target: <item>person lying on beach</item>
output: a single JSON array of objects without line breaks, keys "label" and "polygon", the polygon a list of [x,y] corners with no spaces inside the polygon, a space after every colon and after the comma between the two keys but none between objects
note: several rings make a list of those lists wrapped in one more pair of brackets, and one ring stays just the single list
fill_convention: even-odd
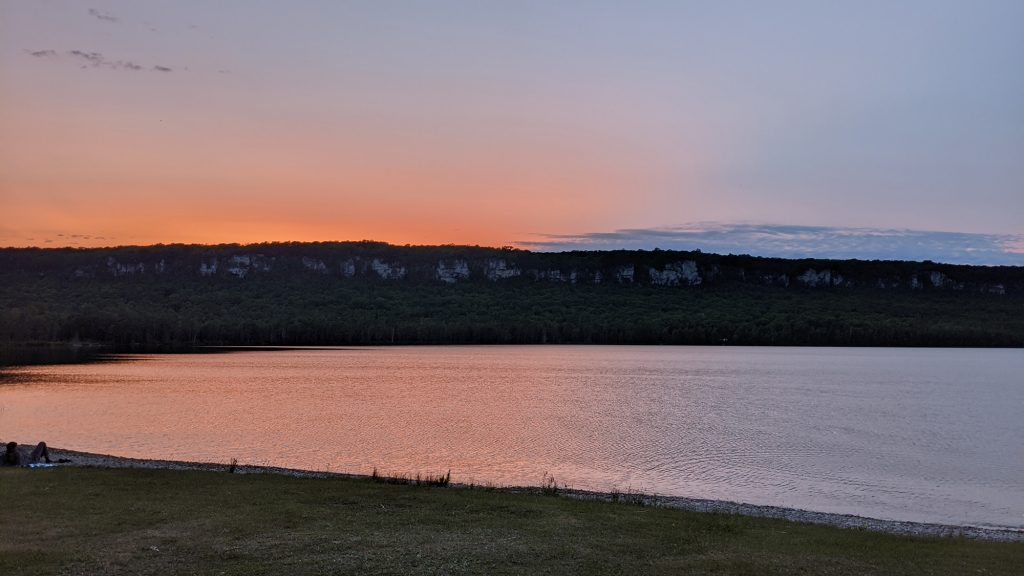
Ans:
[{"label": "person lying on beach", "polygon": [[38,463],[42,460],[46,463],[51,463],[48,449],[45,442],[41,442],[30,452],[25,448],[21,447],[15,442],[9,442],[6,446],[6,450],[0,463],[0,465],[7,466],[28,466],[32,464]]}]

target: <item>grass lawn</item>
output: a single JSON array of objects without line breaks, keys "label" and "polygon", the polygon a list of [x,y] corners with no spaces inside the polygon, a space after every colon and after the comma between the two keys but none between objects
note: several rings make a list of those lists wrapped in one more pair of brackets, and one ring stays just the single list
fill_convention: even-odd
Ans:
[{"label": "grass lawn", "polygon": [[235,475],[219,472],[64,467],[49,469],[0,469],[0,574],[483,574],[1024,574],[1024,544],[903,537],[782,521],[570,499],[541,495],[381,484],[365,480],[295,478],[276,475]]}]

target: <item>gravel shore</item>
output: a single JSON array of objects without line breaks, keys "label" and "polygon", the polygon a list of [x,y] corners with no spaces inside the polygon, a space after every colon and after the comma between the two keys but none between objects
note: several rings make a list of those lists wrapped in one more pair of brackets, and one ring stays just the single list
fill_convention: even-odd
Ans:
[{"label": "gravel shore", "polygon": [[[618,494],[559,488],[557,494],[571,498],[613,501],[621,501],[676,508],[700,512],[711,512],[783,519],[796,522],[830,525],[847,529],[858,529],[902,535],[939,537],[955,537],[999,541],[1024,541],[1024,530],[1005,529],[910,522],[876,519],[851,515],[816,512],[797,509],[682,497],[639,494]],[[70,459],[63,466],[84,466],[118,468],[143,468],[187,470],[228,471],[229,464],[137,459],[50,448],[51,459]],[[368,479],[365,475],[313,471],[265,466],[237,465],[234,472],[240,474],[280,474],[300,477]],[[511,492],[542,492],[538,487],[500,487],[495,489]],[[451,484],[454,489],[471,487],[463,484]]]}]

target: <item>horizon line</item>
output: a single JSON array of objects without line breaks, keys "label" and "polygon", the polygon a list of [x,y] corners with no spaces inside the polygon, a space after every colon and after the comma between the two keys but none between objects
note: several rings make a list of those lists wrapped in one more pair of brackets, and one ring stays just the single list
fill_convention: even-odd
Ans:
[{"label": "horizon line", "polygon": [[[795,255],[791,256],[761,255],[748,252],[727,252],[704,250],[700,248],[689,249],[674,247],[667,248],[619,247],[590,247],[578,246],[566,249],[540,250],[512,245],[493,246],[489,245],[448,243],[440,244],[400,244],[379,240],[362,239],[358,240],[272,240],[256,242],[225,242],[215,243],[175,242],[147,244],[127,244],[100,246],[40,246],[36,245],[14,246],[0,246],[0,250],[37,250],[56,251],[60,250],[91,251],[183,247],[194,247],[213,248],[232,247],[243,248],[264,246],[361,244],[368,245],[378,245],[390,248],[454,248],[520,252],[534,254],[567,254],[575,252],[673,252],[726,257],[741,257],[796,261],[804,260],[865,262],[908,262],[937,265],[1000,268],[1022,268],[1024,264],[988,264],[951,262],[931,259],[899,258],[873,258]],[[544,244],[540,242],[526,242],[525,244]]]}]

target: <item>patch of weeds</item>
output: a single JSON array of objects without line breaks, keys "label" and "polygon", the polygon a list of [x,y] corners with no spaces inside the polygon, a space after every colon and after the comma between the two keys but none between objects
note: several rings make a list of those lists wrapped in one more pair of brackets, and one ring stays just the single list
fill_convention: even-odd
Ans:
[{"label": "patch of weeds", "polygon": [[428,486],[447,487],[450,483],[451,473],[450,468],[445,474],[435,475],[428,474],[424,475],[418,473],[414,476],[402,475],[384,475],[379,473],[377,468],[375,467],[370,477],[372,481],[388,484],[407,485]]},{"label": "patch of weeds", "polygon": [[426,485],[431,486],[446,487],[450,484],[451,470],[449,469],[446,474],[434,476],[432,475],[426,475],[421,479],[419,474],[417,474],[416,481],[416,485]]},{"label": "patch of weeds", "polygon": [[623,503],[642,507],[647,506],[653,506],[657,507],[659,504],[657,496],[652,494],[648,494],[638,490],[634,490],[630,487],[621,492],[616,486],[608,495],[609,501],[616,503]]},{"label": "patch of weeds", "polygon": [[552,496],[557,495],[559,491],[559,487],[555,478],[552,474],[545,472],[542,478],[541,486],[540,487],[543,494]]}]

